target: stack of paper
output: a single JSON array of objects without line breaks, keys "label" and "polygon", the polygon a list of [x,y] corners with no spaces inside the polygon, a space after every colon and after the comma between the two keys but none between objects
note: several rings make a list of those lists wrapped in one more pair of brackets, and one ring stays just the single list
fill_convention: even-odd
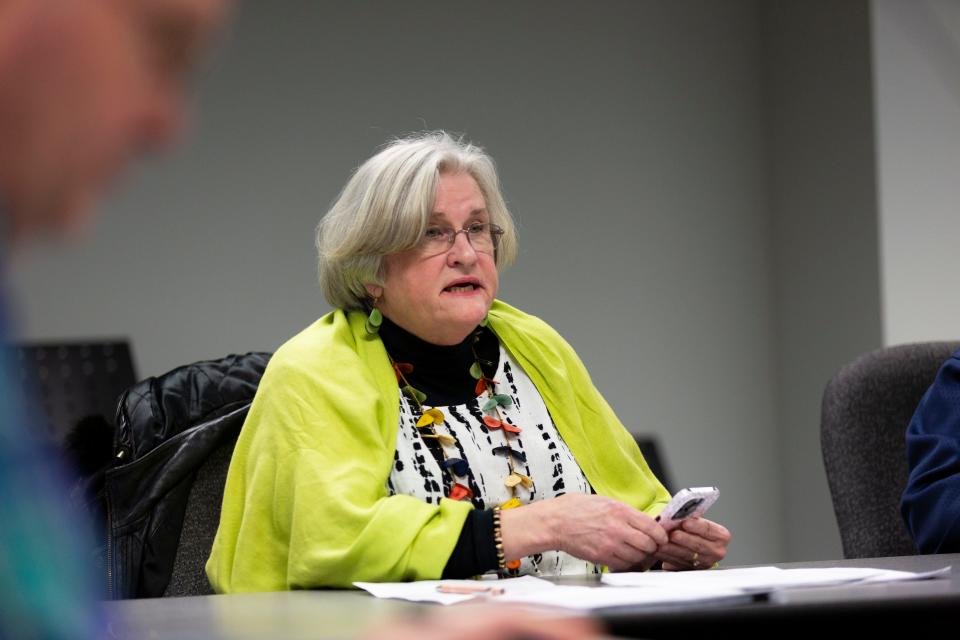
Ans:
[{"label": "stack of paper", "polygon": [[401,583],[373,583],[359,582],[353,583],[377,597],[450,604],[478,598],[485,598],[493,601],[553,606],[569,609],[588,610],[620,606],[663,606],[687,603],[714,603],[751,600],[757,595],[789,588],[926,579],[948,575],[951,567],[927,573],[917,573],[864,568],[784,569],[773,567],[758,567],[739,569],[680,572],[615,573],[602,575],[603,587],[559,585],[530,576],[501,580],[438,580]]},{"label": "stack of paper", "polygon": [[622,587],[691,588],[717,587],[738,589],[747,592],[769,592],[781,589],[799,587],[817,587],[857,583],[888,582],[925,579],[949,574],[950,567],[927,573],[919,573],[867,568],[837,568],[783,569],[775,567],[757,567],[753,568],[688,572],[614,573],[602,575],[602,582],[609,585]]}]

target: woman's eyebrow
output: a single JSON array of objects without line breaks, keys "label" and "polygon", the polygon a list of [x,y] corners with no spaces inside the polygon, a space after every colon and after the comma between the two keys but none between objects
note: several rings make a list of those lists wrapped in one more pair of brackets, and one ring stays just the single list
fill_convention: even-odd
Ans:
[{"label": "woman's eyebrow", "polygon": [[486,208],[481,208],[472,211],[468,216],[467,220],[473,220],[475,219],[489,217],[488,212]]},{"label": "woman's eyebrow", "polygon": [[[435,211],[430,213],[429,220],[432,221],[439,219],[445,221],[447,220],[447,213],[439,211]],[[471,211],[468,217],[471,218],[489,214],[487,208],[479,208]]]}]

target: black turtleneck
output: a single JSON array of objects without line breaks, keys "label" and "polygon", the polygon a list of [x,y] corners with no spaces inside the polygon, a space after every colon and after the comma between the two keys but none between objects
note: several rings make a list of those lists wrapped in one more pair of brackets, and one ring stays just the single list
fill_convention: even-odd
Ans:
[{"label": "black turtleneck", "polygon": [[495,373],[499,358],[499,344],[495,335],[489,328],[479,327],[458,344],[449,346],[432,344],[407,331],[384,317],[379,333],[387,351],[395,363],[408,363],[414,366],[413,372],[405,375],[408,382],[414,387],[426,394],[428,406],[446,406],[464,404],[475,397],[476,380],[470,374],[470,366],[479,358],[484,371],[490,378]]},{"label": "black turtleneck", "polygon": [[[394,363],[407,363],[413,365],[413,371],[405,376],[408,382],[427,396],[426,406],[446,406],[463,404],[476,397],[475,391],[476,381],[470,374],[470,367],[478,358],[486,375],[492,378],[499,364],[499,343],[495,335],[489,328],[479,327],[458,344],[449,346],[436,345],[425,341],[400,327],[385,317],[378,333]],[[496,569],[498,565],[494,538],[492,510],[474,510],[469,513],[457,542],[446,564],[442,575],[443,579],[466,578]]]}]

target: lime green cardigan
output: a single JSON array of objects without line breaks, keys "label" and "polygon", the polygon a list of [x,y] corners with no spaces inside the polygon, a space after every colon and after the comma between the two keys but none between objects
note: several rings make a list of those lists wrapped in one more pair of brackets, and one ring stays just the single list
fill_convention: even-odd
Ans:
[{"label": "lime green cardigan", "polygon": [[[220,593],[350,586],[355,581],[400,581],[439,578],[456,543],[472,504],[443,499],[438,506],[407,495],[387,495],[386,482],[393,464],[399,417],[398,386],[381,339],[366,335],[364,314],[337,310],[326,315],[282,346],[269,363],[235,448],[226,482],[220,524],[206,568],[212,587]],[[535,384],[558,430],[595,491],[654,515],[670,496],[651,472],[634,440],[592,383],[585,367],[569,344],[542,320],[496,300],[489,313],[489,326]]]}]

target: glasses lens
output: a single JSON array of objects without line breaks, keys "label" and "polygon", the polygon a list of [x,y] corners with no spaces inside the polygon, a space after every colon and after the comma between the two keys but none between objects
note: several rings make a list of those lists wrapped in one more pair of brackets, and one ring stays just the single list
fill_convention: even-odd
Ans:
[{"label": "glasses lens", "polygon": [[453,232],[452,230],[437,226],[430,226],[425,230],[424,235],[421,241],[421,250],[428,255],[433,255],[446,252],[449,248],[451,244],[449,237]]},{"label": "glasses lens", "polygon": [[487,224],[476,224],[470,226],[465,230],[475,250],[490,253],[494,250],[494,240],[491,231],[491,226]]}]

